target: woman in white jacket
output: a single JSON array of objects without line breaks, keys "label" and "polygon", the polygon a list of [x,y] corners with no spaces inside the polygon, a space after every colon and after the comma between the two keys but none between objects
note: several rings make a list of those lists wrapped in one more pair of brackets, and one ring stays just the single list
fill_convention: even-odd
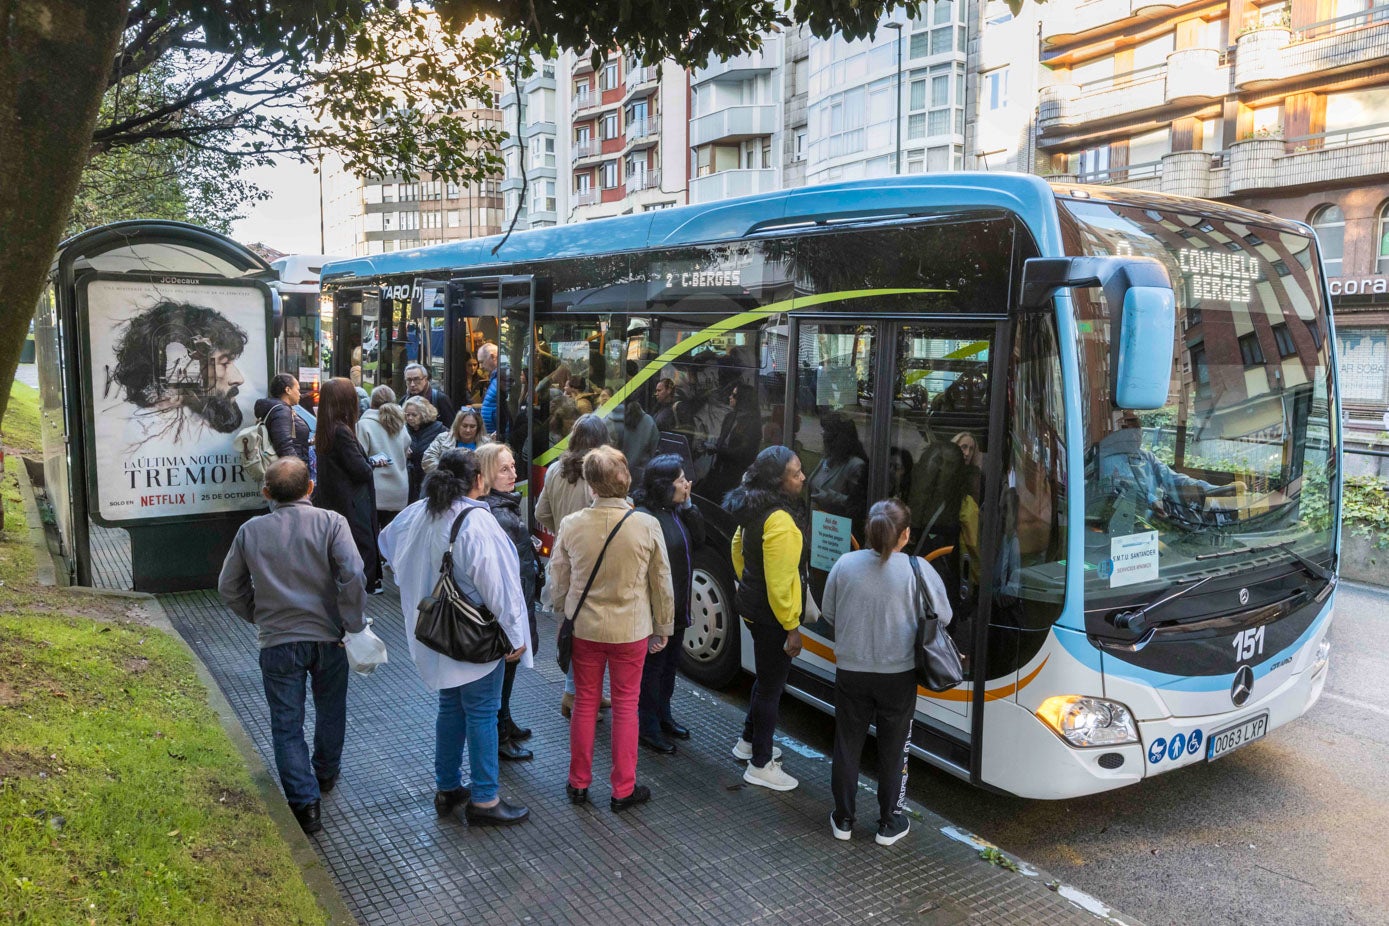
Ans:
[{"label": "woman in white jacket", "polygon": [[371,407],[360,418],[356,427],[356,434],[373,468],[377,507],[380,526],[384,528],[408,503],[409,482],[407,459],[410,441],[403,414],[392,389],[383,385],[373,389],[370,400]]},{"label": "woman in white jacket", "polygon": [[[435,809],[439,817],[451,817],[461,805],[471,825],[502,825],[522,822],[529,810],[501,799],[499,792],[498,717],[504,673],[502,658],[488,663],[460,662],[424,646],[414,638],[419,602],[432,593],[454,522],[469,507],[453,545],[453,578],[464,590],[471,588],[496,617],[515,649],[505,658],[530,669],[529,626],[515,547],[481,498],[488,490],[474,453],[454,450],[444,454],[424,483],[421,500],[409,506],[381,534],[381,549],[392,563],[400,589],[405,639],[425,687],[437,693],[438,711],[435,728]],[[471,787],[462,785],[461,764],[465,747],[469,756]]]}]

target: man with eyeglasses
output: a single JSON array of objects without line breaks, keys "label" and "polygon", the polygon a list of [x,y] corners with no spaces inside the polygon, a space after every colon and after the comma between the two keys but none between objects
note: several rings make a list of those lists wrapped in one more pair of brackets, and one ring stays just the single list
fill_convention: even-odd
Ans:
[{"label": "man with eyeglasses", "polygon": [[409,363],[404,370],[407,397],[418,396],[433,404],[438,412],[438,420],[445,423],[447,427],[452,424],[455,414],[455,407],[447,395],[436,386],[432,385],[428,368],[418,363]]}]

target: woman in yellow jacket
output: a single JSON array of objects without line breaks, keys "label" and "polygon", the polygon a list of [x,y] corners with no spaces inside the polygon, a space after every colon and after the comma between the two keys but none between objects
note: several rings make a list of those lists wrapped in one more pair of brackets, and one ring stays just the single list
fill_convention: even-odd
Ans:
[{"label": "woman in yellow jacket", "polygon": [[801,575],[803,532],[796,516],[805,477],[799,457],[786,446],[774,445],[761,451],[743,475],[740,484],[725,496],[724,507],[739,524],[732,542],[732,556],[739,583],[734,605],[748,627],[754,648],[755,678],[742,736],[732,750],[735,758],[749,761],[744,778],[748,783],[780,791],[793,790],[799,782],[781,769],[780,752],[772,744],[782,694],[793,658],[801,652],[802,641],[799,629],[803,605]]}]

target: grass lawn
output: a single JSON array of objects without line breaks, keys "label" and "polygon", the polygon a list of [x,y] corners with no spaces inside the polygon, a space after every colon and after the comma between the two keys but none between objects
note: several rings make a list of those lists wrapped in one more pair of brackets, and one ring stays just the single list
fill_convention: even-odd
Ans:
[{"label": "grass lawn", "polygon": [[[22,461],[11,455],[6,459],[3,487],[6,532],[0,538],[0,924],[273,924],[326,922],[253,786],[246,767],[212,711],[187,653],[174,639],[140,622],[137,602],[75,594],[37,585],[16,479]],[[36,391],[16,384],[4,425],[4,441],[12,449],[37,440]]]}]

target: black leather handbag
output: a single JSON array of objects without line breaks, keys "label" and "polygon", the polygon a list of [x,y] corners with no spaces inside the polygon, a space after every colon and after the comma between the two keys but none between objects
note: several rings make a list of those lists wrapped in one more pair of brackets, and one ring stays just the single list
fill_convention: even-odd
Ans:
[{"label": "black leather handbag", "polygon": [[419,602],[415,633],[415,639],[428,648],[457,661],[484,664],[503,658],[515,648],[496,618],[482,602],[460,588],[453,577],[452,548],[465,518],[474,508],[468,505],[458,515],[451,528],[448,547],[444,553],[439,575],[433,593]]},{"label": "black leather handbag", "polygon": [[630,509],[619,521],[610,532],[602,548],[572,615],[568,615],[560,622],[556,642],[556,661],[562,671],[568,673],[572,660],[574,619],[585,603],[608,547],[626,520],[634,513],[635,509]]},{"label": "black leather handbag", "polygon": [[915,670],[918,684],[931,691],[939,692],[947,690],[961,683],[965,677],[959,653],[952,639],[942,626],[931,605],[925,581],[919,569],[917,557],[910,555],[909,559],[922,600],[921,612],[917,616],[917,625],[914,649]]}]

